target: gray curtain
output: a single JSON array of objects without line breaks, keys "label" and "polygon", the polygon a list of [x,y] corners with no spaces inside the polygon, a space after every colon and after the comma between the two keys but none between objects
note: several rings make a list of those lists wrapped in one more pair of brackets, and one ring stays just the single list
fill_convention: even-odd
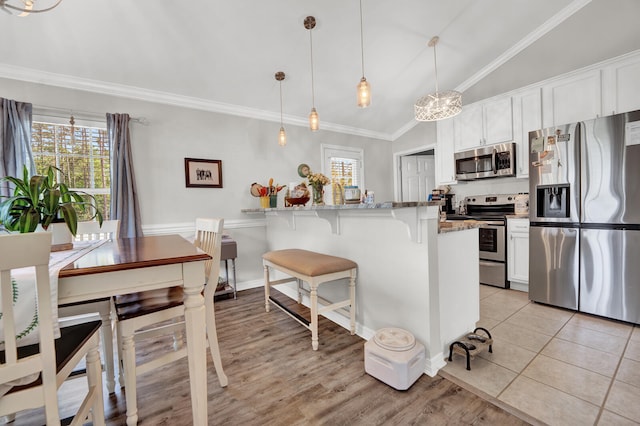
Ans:
[{"label": "gray curtain", "polygon": [[[22,177],[23,165],[26,165],[30,173],[35,172],[35,165],[30,144],[31,143],[32,107],[30,103],[19,102],[3,98],[0,98],[0,177],[11,176]],[[0,196],[11,196],[12,190],[7,182],[3,182],[0,186]]]},{"label": "gray curtain", "polygon": [[128,114],[113,114],[107,113],[107,131],[111,149],[111,203],[110,218],[120,220],[120,238],[142,236],[141,222],[133,166],[129,125],[130,118]]}]

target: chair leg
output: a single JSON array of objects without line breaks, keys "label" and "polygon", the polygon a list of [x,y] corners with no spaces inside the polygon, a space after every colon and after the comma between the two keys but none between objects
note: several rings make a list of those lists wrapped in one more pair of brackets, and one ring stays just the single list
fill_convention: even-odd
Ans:
[{"label": "chair leg", "polygon": [[218,378],[221,387],[226,387],[228,384],[228,379],[223,370],[219,348],[215,318],[214,302],[213,298],[206,298],[209,300],[205,300],[205,309],[207,332],[207,336],[210,350]]},{"label": "chair leg", "polygon": [[264,268],[264,276],[265,284],[264,282],[265,300],[265,305],[266,313],[270,311],[269,299],[270,293],[270,288],[269,267],[265,265]]},{"label": "chair leg", "polygon": [[109,312],[101,313],[102,326],[101,329],[101,339],[103,347],[103,351],[106,377],[106,384],[109,394],[115,393],[115,378],[114,359],[113,336],[111,316],[110,309]]},{"label": "chair leg", "polygon": [[[184,346],[184,334],[183,329],[184,328],[180,327],[174,331],[173,338],[173,347],[174,351],[178,351],[180,348]],[[175,324],[179,324],[183,321],[177,318],[175,318],[171,321]]]},{"label": "chair leg", "polygon": [[123,358],[122,347],[122,337],[119,323],[116,327],[116,336],[118,359],[119,365],[118,378],[121,389],[125,387],[124,364]]},{"label": "chair leg", "polygon": [[[95,393],[92,406],[92,411],[93,425],[97,426],[101,426],[105,425],[105,420],[104,405],[102,387],[102,376],[100,355],[98,345],[96,345],[87,353],[86,360],[86,365],[88,384],[90,389],[93,388]],[[112,354],[113,352],[113,348],[111,348]]]},{"label": "chair leg", "polygon": [[137,411],[137,400],[136,377],[136,359],[133,333],[125,335],[122,335],[122,329],[121,334],[122,356],[121,363],[124,367],[125,392],[126,400],[126,412],[127,418],[126,422],[128,426],[133,426],[137,425],[138,418]]}]

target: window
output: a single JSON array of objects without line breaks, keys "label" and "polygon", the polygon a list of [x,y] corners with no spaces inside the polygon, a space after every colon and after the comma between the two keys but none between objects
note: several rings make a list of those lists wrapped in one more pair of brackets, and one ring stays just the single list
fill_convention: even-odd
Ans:
[{"label": "window", "polygon": [[[38,121],[34,118],[32,126],[32,137],[31,144],[37,173],[44,173],[50,164],[62,170],[64,177],[58,175],[58,179],[64,180],[70,188],[88,193],[94,196],[98,206],[103,213],[105,219],[108,219],[110,207],[110,181],[111,177],[110,162],[110,148],[107,136],[106,125],[98,123],[91,123],[92,125],[62,124],[54,122]],[[79,220],[87,220],[92,216],[91,211],[79,215]]]},{"label": "window", "polygon": [[330,177],[331,181],[346,186],[357,186],[364,189],[364,180],[363,171],[364,167],[363,160],[363,152],[361,149],[346,147],[326,145],[322,145],[323,173]]}]

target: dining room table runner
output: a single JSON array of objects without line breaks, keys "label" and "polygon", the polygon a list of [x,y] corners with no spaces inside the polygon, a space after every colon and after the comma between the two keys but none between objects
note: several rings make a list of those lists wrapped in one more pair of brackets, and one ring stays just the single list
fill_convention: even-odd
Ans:
[{"label": "dining room table runner", "polygon": [[[35,267],[27,267],[13,270],[11,274],[12,280],[15,322],[18,346],[25,346],[39,342],[39,326],[35,281]],[[58,273],[65,266],[110,240],[94,240],[92,241],[75,241],[71,250],[51,252],[49,264],[49,273],[51,293],[52,319],[54,326],[54,338],[60,337],[60,330],[58,322]],[[0,335],[3,339],[0,343],[0,349],[4,349],[4,330],[2,322],[0,322]]]}]

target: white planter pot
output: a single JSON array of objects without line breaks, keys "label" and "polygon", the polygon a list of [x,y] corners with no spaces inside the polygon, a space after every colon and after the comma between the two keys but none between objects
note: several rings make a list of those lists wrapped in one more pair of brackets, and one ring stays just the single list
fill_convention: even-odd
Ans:
[{"label": "white planter pot", "polygon": [[58,251],[69,250],[73,248],[73,237],[66,224],[67,223],[62,222],[62,223],[51,223],[46,231],[39,224],[36,230],[36,232],[40,231],[45,232],[52,232],[52,242],[51,251]]}]

